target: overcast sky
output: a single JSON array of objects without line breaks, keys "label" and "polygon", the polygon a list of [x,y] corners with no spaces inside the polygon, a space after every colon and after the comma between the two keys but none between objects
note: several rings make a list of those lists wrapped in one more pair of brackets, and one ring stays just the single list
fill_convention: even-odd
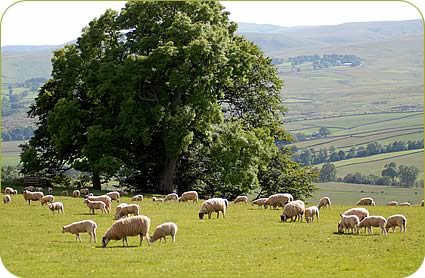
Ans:
[{"label": "overcast sky", "polygon": [[[294,26],[319,25],[331,25],[352,22],[421,19],[421,15],[417,9],[408,3],[399,1],[385,2],[321,2],[317,3],[309,2],[265,2],[235,2],[225,1],[221,3],[231,12],[230,18],[234,21],[277,25],[289,27]],[[103,13],[108,7],[118,11],[124,6],[124,2],[102,1],[67,2],[63,1],[51,2],[24,2],[14,3],[18,0],[0,0],[0,11],[4,12],[1,28],[1,45],[58,45],[76,39],[81,33],[81,29],[87,25],[89,21]],[[425,11],[425,0],[409,0],[423,11]]]}]

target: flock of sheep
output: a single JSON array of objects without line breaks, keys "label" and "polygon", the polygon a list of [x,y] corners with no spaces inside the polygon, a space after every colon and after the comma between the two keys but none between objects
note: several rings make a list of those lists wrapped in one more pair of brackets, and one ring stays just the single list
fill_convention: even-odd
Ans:
[{"label": "flock of sheep", "polygon": [[[174,243],[178,227],[174,222],[167,222],[157,226],[151,236],[149,233],[151,220],[148,216],[140,215],[140,205],[123,203],[116,207],[114,220],[116,220],[106,232],[102,239],[102,247],[106,247],[110,240],[122,240],[124,245],[128,246],[127,237],[140,235],[140,246],[144,237],[149,245],[157,240],[164,241],[166,236],[171,236]],[[321,208],[331,208],[331,201],[329,197],[320,198],[318,205],[305,208],[305,203],[301,200],[295,200],[290,193],[277,193],[266,198],[262,198],[252,201],[252,205],[260,207],[276,209],[280,207],[284,208],[280,217],[281,221],[285,222],[289,219],[293,221],[302,221],[303,215],[307,223],[319,221],[319,212]],[[395,228],[399,227],[401,232],[406,232],[407,218],[400,214],[392,215],[386,219],[382,216],[371,216],[366,208],[357,207],[348,210],[340,214],[341,219],[338,223],[338,233],[349,232],[359,234],[360,228],[368,228],[368,233],[372,235],[372,227],[379,227],[385,236],[391,227],[394,233]],[[72,197],[84,197],[84,203],[89,209],[89,213],[94,214],[96,209],[104,213],[111,213],[113,200],[119,202],[122,193],[115,191],[99,196],[93,196],[88,189],[73,190]],[[40,188],[28,187],[21,193],[30,206],[30,201],[39,201],[42,205],[46,204],[52,212],[58,211],[64,214],[64,208],[63,203],[54,201],[51,188],[47,188],[49,195],[45,195]],[[199,219],[203,219],[206,214],[210,219],[213,212],[219,219],[220,211],[224,219],[229,205],[228,199],[218,198],[211,198],[202,203],[199,212]],[[89,233],[91,241],[96,242],[96,234],[97,224],[92,220],[82,220],[63,226],[62,231],[77,235],[75,239],[81,242],[80,233]],[[174,192],[162,198],[152,197],[153,201],[158,202],[176,201],[183,202],[191,201],[197,203],[199,199],[198,193],[194,191],[183,192],[180,197]],[[11,195],[17,195],[17,190],[7,186],[4,191],[3,202],[6,204],[11,202]],[[371,197],[359,199],[358,206],[374,206],[375,202]],[[248,196],[238,196],[232,203],[249,203]],[[411,206],[407,202],[399,204],[393,201],[386,204],[390,206]],[[143,201],[143,195],[139,194],[131,198],[131,201]],[[420,205],[424,206],[423,199]]]}]

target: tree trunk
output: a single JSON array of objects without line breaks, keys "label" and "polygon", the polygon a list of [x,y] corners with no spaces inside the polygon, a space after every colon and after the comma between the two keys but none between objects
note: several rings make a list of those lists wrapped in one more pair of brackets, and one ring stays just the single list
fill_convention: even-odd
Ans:
[{"label": "tree trunk", "polygon": [[168,194],[172,192],[173,190],[173,183],[175,175],[177,162],[177,159],[173,158],[166,158],[163,169],[161,173],[160,181],[159,190],[161,194]]},{"label": "tree trunk", "polygon": [[92,179],[93,189],[96,190],[101,190],[101,182],[99,174],[95,173],[93,173]]}]

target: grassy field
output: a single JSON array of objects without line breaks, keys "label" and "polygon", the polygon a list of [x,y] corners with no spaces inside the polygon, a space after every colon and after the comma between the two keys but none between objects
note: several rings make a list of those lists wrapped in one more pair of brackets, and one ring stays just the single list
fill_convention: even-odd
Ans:
[{"label": "grassy field", "polygon": [[[285,277],[404,277],[416,271],[422,262],[424,251],[424,209],[418,206],[410,207],[390,207],[378,206],[370,208],[370,214],[387,216],[397,213],[403,213],[408,219],[407,234],[398,233],[381,236],[376,228],[373,235],[345,235],[335,234],[340,213],[353,206],[347,204],[339,206],[336,198],[331,210],[321,210],[320,223],[281,223],[280,218],[281,210],[264,210],[241,204],[230,204],[226,218],[198,220],[199,204],[177,203],[155,203],[147,198],[141,203],[142,213],[152,218],[151,233],[155,226],[166,221],[174,221],[179,227],[175,243],[155,243],[150,247],[144,240],[142,247],[138,247],[138,238],[129,238],[129,247],[123,248],[121,241],[111,241],[106,249],[100,248],[100,241],[107,228],[113,223],[112,215],[89,215],[80,198],[60,197],[55,198],[64,203],[65,215],[54,215],[38,203],[28,206],[21,195],[16,195],[10,205],[2,205],[0,212],[0,230],[2,237],[0,244],[0,255],[5,266],[14,274],[21,277],[71,277],[92,276],[115,277],[141,276],[170,277],[276,277],[285,273]],[[61,226],[81,219],[93,219],[98,223],[97,244],[89,243],[87,234],[82,234],[82,243],[75,242],[74,235],[61,233]],[[122,202],[129,202],[129,198],[122,198]],[[316,194],[329,193],[325,190]]]}]

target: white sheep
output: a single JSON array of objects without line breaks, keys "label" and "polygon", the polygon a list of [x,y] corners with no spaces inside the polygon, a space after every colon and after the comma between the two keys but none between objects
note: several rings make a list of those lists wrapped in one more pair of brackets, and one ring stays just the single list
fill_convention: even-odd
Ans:
[{"label": "white sheep", "polygon": [[115,219],[119,219],[124,217],[128,217],[129,214],[138,215],[139,215],[140,211],[140,206],[136,204],[132,204],[121,207],[118,211],[118,208],[115,217]]},{"label": "white sheep", "polygon": [[283,211],[281,217],[281,221],[285,222],[289,217],[291,220],[291,222],[297,220],[302,221],[302,217],[305,211],[305,206],[304,202],[300,200],[296,200],[288,203],[284,206]]},{"label": "white sheep", "polygon": [[366,198],[361,198],[357,203],[357,205],[374,206],[375,206],[375,202],[374,202],[373,198],[369,197],[364,197]]},{"label": "white sheep", "polygon": [[307,223],[309,223],[311,219],[311,222],[314,222],[314,219],[315,215],[318,223],[319,219],[319,208],[316,206],[311,206],[305,209],[305,219]]},{"label": "white sheep", "polygon": [[171,201],[177,201],[178,199],[178,195],[175,193],[171,193],[167,195],[166,195],[164,199],[164,202]]},{"label": "white sheep", "polygon": [[117,220],[106,232],[102,240],[102,247],[105,248],[110,240],[118,240],[123,239],[123,247],[125,242],[128,247],[127,236],[135,236],[140,235],[140,246],[142,245],[143,235],[150,246],[150,238],[149,233],[150,225],[151,221],[149,217],[142,215],[137,215],[139,216],[134,216]]},{"label": "white sheep", "polygon": [[17,190],[14,189],[10,187],[6,187],[4,190],[4,194],[8,194],[15,195],[17,194]]},{"label": "white sheep", "polygon": [[89,189],[87,188],[83,188],[79,190],[80,194],[83,195],[88,195],[89,193]]},{"label": "white sheep", "polygon": [[237,196],[233,202],[234,204],[242,202],[246,204],[249,202],[247,201],[249,201],[247,196]]},{"label": "white sheep", "polygon": [[118,219],[119,211],[124,207],[128,205],[127,203],[122,203],[119,205],[117,205],[115,215],[115,219]]},{"label": "white sheep", "polygon": [[359,232],[358,226],[360,222],[359,217],[356,215],[346,215],[340,214],[341,219],[338,223],[338,233],[339,233],[343,232],[344,228],[348,233],[348,229],[349,231],[350,229],[353,234],[355,233],[358,234]]},{"label": "white sheep", "polygon": [[361,221],[366,217],[370,216],[369,215],[369,213],[367,209],[363,208],[351,208],[342,213],[342,215],[356,215],[359,219]]},{"label": "white sheep", "polygon": [[152,201],[155,202],[164,202],[164,199],[163,198],[153,197],[152,196]]},{"label": "white sheep", "polygon": [[396,214],[387,218],[387,223],[385,227],[387,232],[388,232],[391,227],[393,232],[394,232],[396,227],[400,227],[400,232],[404,232],[405,234],[406,230],[407,220],[405,216],[400,214]]},{"label": "white sheep", "polygon": [[44,195],[42,192],[32,192],[25,190],[24,189],[23,194],[24,199],[28,201],[28,202],[30,206],[30,201],[41,201],[41,200]]},{"label": "white sheep", "polygon": [[387,222],[385,218],[381,216],[368,216],[361,220],[358,226],[358,228],[366,227],[368,228],[368,232],[369,234],[373,234],[371,226],[372,227],[380,227],[384,235],[388,235],[387,234],[385,227],[385,226]]},{"label": "white sheep", "polygon": [[94,210],[96,209],[100,209],[103,213],[106,213],[106,206],[104,202],[100,201],[92,201],[86,198],[85,200],[84,198],[84,203],[89,209],[89,213],[95,214]]},{"label": "white sheep", "polygon": [[143,195],[139,194],[140,195],[137,195],[131,198],[131,201],[143,201]]},{"label": "white sheep", "polygon": [[411,204],[408,202],[403,202],[398,205],[403,206],[409,206],[410,208]]},{"label": "white sheep", "polygon": [[11,198],[10,195],[7,194],[3,196],[3,203],[6,204],[10,203],[11,202]]},{"label": "white sheep", "polygon": [[54,201],[54,196],[52,195],[46,195],[42,197],[40,202],[42,206],[43,205],[49,203],[53,203]]},{"label": "white sheep", "polygon": [[266,201],[264,202],[264,206],[266,209],[269,205],[270,206],[270,210],[272,206],[275,210],[278,206],[283,207],[289,202],[291,202],[293,199],[292,195],[288,193],[277,193],[279,194],[274,194],[268,197]]},{"label": "white sheep", "polygon": [[68,225],[64,226],[63,225],[62,233],[68,232],[76,235],[76,240],[78,239],[81,243],[81,237],[80,239],[79,233],[87,232],[90,236],[90,242],[89,240],[90,243],[93,237],[95,243],[96,241],[96,234],[97,224],[92,220],[81,220],[83,221],[74,222]]},{"label": "white sheep", "polygon": [[258,205],[258,209],[259,208],[262,206],[264,206],[264,204],[268,198],[261,198],[257,199],[253,201],[252,200],[252,205]]},{"label": "white sheep", "polygon": [[217,214],[217,218],[219,218],[219,214],[220,210],[224,219],[225,217],[227,206],[225,199],[219,198],[212,198],[203,202],[200,209],[199,214],[199,219],[203,219],[204,215],[208,213],[208,218],[211,219],[211,214],[214,212],[218,213]]},{"label": "white sheep", "polygon": [[34,192],[35,188],[34,186],[28,186],[23,189],[29,191]]},{"label": "white sheep", "polygon": [[105,208],[108,214],[110,213],[112,206],[112,201],[110,197],[106,195],[101,195],[99,196],[88,196],[87,198],[91,201],[101,201],[105,204]]},{"label": "white sheep", "polygon": [[59,212],[63,212],[61,213],[64,214],[64,207],[62,202],[54,202],[49,204],[48,203],[48,208],[54,213],[55,210],[57,210],[59,215]]},{"label": "white sheep", "polygon": [[421,205],[423,208],[424,204],[424,200],[421,201]]},{"label": "white sheep", "polygon": [[175,242],[175,237],[178,230],[178,228],[176,224],[172,222],[166,222],[156,227],[153,234],[150,238],[150,242],[152,243],[159,239],[161,243],[162,239],[166,242],[166,236],[168,236],[168,235],[172,237],[172,242]]},{"label": "white sheep", "polygon": [[386,204],[388,206],[398,206],[398,202],[396,201],[391,201]]},{"label": "white sheep", "polygon": [[329,197],[322,197],[319,201],[319,202],[318,206],[317,206],[319,210],[323,207],[328,207],[330,210],[331,206],[331,202]]},{"label": "white sheep", "polygon": [[110,197],[112,201],[115,200],[118,202],[120,202],[120,193],[116,191],[111,191],[113,192],[108,192],[106,195]]},{"label": "white sheep", "polygon": [[197,203],[199,198],[198,195],[199,194],[195,191],[187,191],[182,194],[180,198],[178,198],[179,202],[186,202],[190,200],[192,200],[195,204],[195,202]]},{"label": "white sheep", "polygon": [[73,197],[75,198],[80,197],[80,191],[78,190],[74,190],[72,194]]}]

